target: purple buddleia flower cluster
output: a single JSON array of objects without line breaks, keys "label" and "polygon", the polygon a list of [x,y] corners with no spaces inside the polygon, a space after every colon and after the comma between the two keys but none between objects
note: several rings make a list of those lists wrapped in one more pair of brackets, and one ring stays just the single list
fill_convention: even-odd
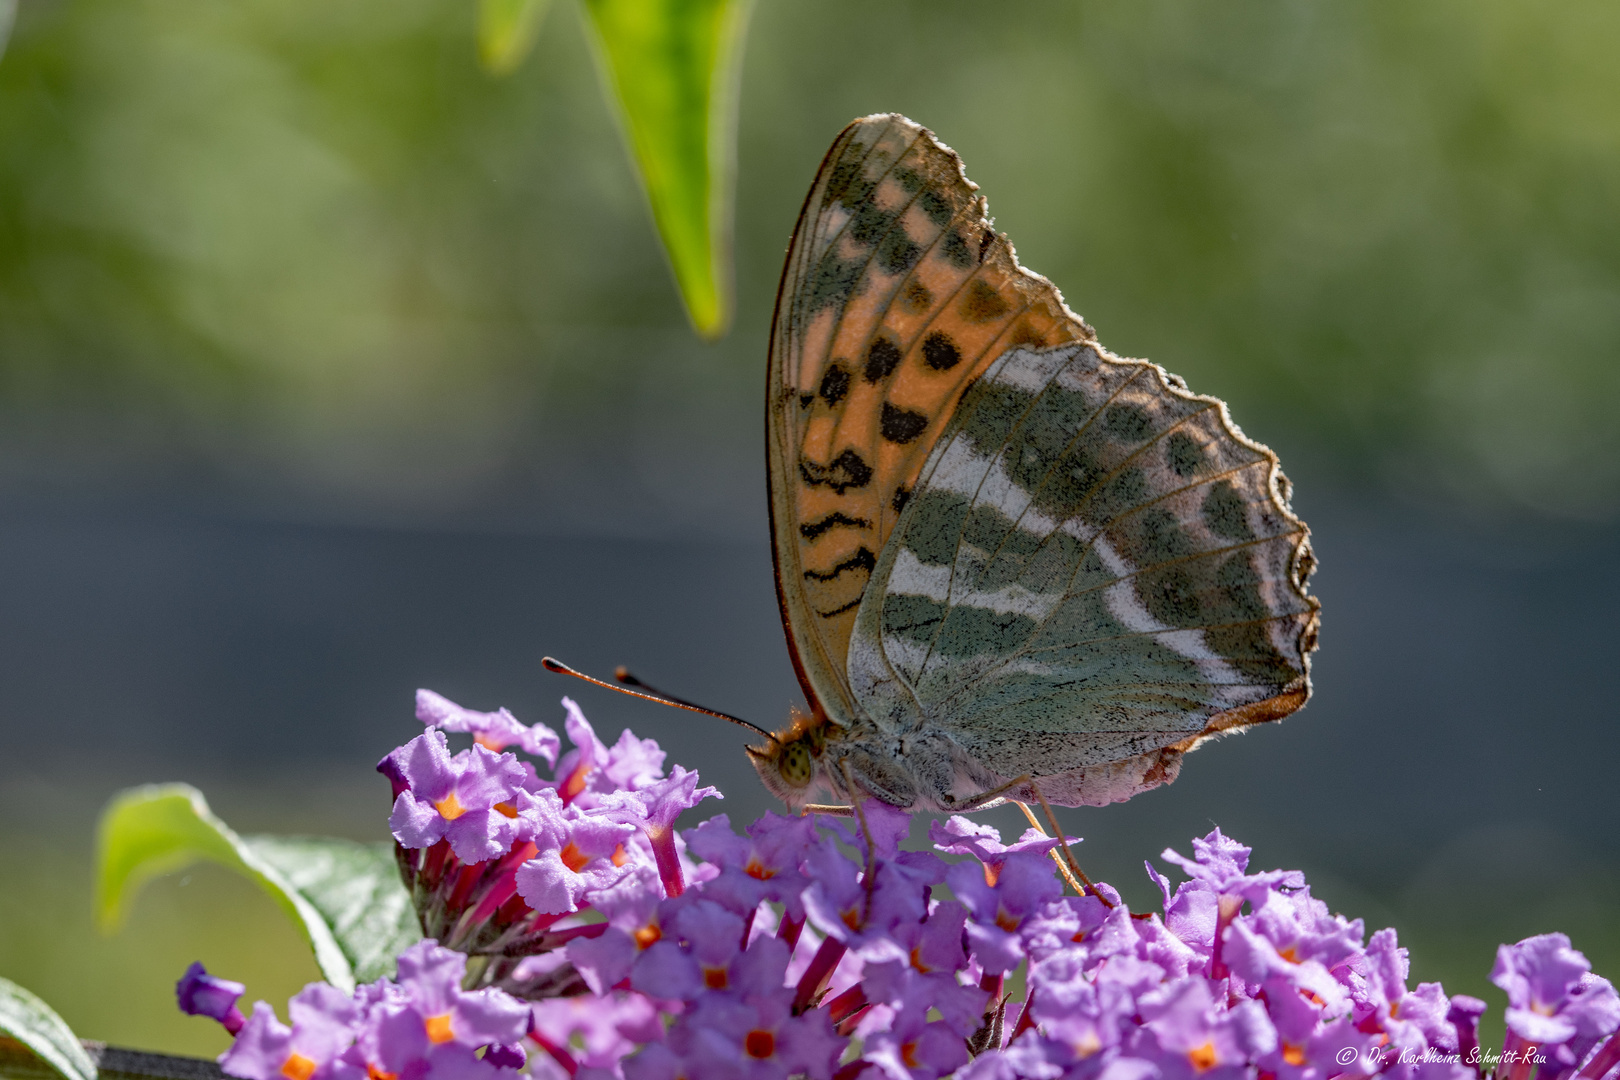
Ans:
[{"label": "purple buddleia flower cluster", "polygon": [[208,975],[199,963],[191,966],[177,988],[183,1010],[221,1020],[236,1039],[219,1060],[225,1073],[248,1080],[399,1080],[432,1076],[452,1080],[498,1080],[516,1076],[528,1057],[521,1044],[529,1028],[529,1005],[496,989],[464,990],[467,956],[425,940],[407,949],[397,959],[398,977],[364,985],[351,996],[325,983],[310,984],[288,1002],[290,1026],[282,1023],[268,1004],[260,1000],[243,1023],[234,1005],[243,988]]},{"label": "purple buddleia flower cluster", "polygon": [[[855,819],[767,814],[737,835],[723,814],[678,834],[676,816],[715,792],[627,730],[610,749],[566,698],[569,753],[543,724],[525,728],[507,712],[476,713],[423,690],[417,713],[429,729],[378,765],[394,785],[393,829],[402,874],[428,939],[400,956],[398,978],[363,986],[352,996],[315,983],[292,1000],[287,1028],[262,1001],[245,1020],[235,1004],[243,989],[192,966],[178,988],[182,1009],[221,1020],[237,1041],[219,1060],[230,1076],[260,1080],[495,1080],[516,1068],[543,1080],[1015,1080],[1479,1080],[1620,1080],[1620,998],[1561,934],[1543,935],[1500,949],[1491,978],[1509,997],[1507,1043],[1499,1053],[1480,1048],[1477,1026],[1486,1004],[1429,983],[1409,987],[1407,955],[1390,929],[1367,936],[1362,923],[1331,913],[1295,871],[1249,871],[1249,849],[1216,831],[1163,858],[1187,877],[1177,886],[1149,864],[1162,909],[1135,914],[1106,883],[1068,896],[1055,870],[1059,841],[1032,829],[1010,845],[994,829],[961,816],[931,823],[932,851],[902,850],[910,815],[869,800]],[[443,730],[473,735],[473,747],[451,754]],[[507,746],[556,766],[548,780]]]}]

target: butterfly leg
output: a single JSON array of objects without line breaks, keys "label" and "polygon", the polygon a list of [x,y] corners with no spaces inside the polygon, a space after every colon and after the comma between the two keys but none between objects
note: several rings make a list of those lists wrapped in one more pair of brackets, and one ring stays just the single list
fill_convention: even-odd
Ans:
[{"label": "butterfly leg", "polygon": [[805,804],[801,809],[801,813],[815,813],[846,817],[856,817],[855,807],[848,805],[816,804]]},{"label": "butterfly leg", "polygon": [[[1031,789],[1035,794],[1054,835],[1059,839],[1059,846],[1051,852],[1052,857],[1062,875],[1077,893],[1083,895],[1089,894],[1099,900],[1110,909],[1117,906],[1100,893],[1081,869],[1049,804],[1036,785],[1031,784]],[[1036,831],[1045,832],[1028,805],[1014,800]]]}]

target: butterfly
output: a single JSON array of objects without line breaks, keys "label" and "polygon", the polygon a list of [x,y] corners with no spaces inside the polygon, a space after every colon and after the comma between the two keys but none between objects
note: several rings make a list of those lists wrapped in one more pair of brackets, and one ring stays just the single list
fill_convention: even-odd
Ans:
[{"label": "butterfly", "polygon": [[809,708],[750,755],[766,787],[797,810],[824,793],[853,802],[856,789],[898,808],[949,811],[1041,797],[1061,805],[1104,805],[1175,779],[1185,753],[1211,737],[1289,715],[1307,702],[1320,608],[1305,586],[1314,565],[1307,526],[1289,510],[1290,488],[1272,451],[1242,435],[1219,400],[1195,394],[1156,364],[1111,355],[1048,280],[1021,267],[955,153],[915,122],[891,113],[855,120],[832,143],[804,204],[787,253],[770,340],[767,410],[770,509],[778,596],[794,665]]}]

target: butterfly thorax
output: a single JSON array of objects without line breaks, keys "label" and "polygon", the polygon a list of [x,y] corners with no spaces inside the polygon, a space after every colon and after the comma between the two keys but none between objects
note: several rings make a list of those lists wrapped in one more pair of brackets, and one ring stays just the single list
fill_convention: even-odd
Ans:
[{"label": "butterfly thorax", "polygon": [[809,804],[848,804],[852,798],[851,788],[862,798],[871,797],[903,809],[950,811],[958,806],[954,800],[985,791],[988,775],[979,775],[952,740],[924,730],[894,733],[864,717],[841,723],[819,708],[808,711],[794,708],[788,725],[773,736],[771,744],[745,748],[766,787],[796,813]]}]

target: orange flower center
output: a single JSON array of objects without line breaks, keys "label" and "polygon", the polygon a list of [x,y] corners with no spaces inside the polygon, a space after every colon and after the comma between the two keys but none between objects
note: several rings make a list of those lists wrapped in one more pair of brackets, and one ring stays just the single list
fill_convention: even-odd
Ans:
[{"label": "orange flower center", "polygon": [[590,771],[589,767],[576,767],[561,786],[560,793],[563,803],[568,804],[583,791]]},{"label": "orange flower center", "polygon": [[840,917],[844,924],[851,930],[859,930],[860,918],[859,912],[852,908],[842,912]]},{"label": "orange flower center", "polygon": [[480,733],[474,737],[475,743],[497,753],[503,752],[505,744],[486,733]]},{"label": "orange flower center", "polygon": [[772,879],[776,876],[776,871],[764,867],[757,859],[751,857],[745,868],[745,873],[754,879],[764,881]]},{"label": "orange flower center", "polygon": [[438,813],[447,820],[454,820],[463,815],[466,811],[455,792],[451,793],[433,804]]},{"label": "orange flower center", "polygon": [[451,1030],[450,1016],[448,1013],[426,1018],[425,1023],[425,1029],[430,1042],[438,1044],[450,1041],[453,1037]]},{"label": "orange flower center", "polygon": [[910,963],[912,967],[920,972],[927,973],[934,970],[922,960],[920,954],[920,947],[914,947],[910,953]]},{"label": "orange flower center", "polygon": [[901,1058],[906,1067],[912,1069],[916,1069],[920,1066],[916,1056],[916,1041],[912,1040],[902,1044],[901,1048]]},{"label": "orange flower center", "polygon": [[1017,930],[1019,926],[1019,920],[1004,910],[998,908],[998,912],[995,921],[997,926],[1008,932],[1013,932]]},{"label": "orange flower center", "polygon": [[1306,1062],[1305,1046],[1299,1044],[1285,1043],[1283,1045],[1283,1057],[1286,1063],[1296,1067],[1302,1067]]},{"label": "orange flower center", "polygon": [[744,1046],[746,1053],[750,1056],[757,1059],[765,1059],[773,1056],[775,1051],[775,1037],[773,1032],[761,1029],[755,1029],[748,1032],[745,1037]]},{"label": "orange flower center", "polygon": [[622,867],[628,859],[622,843],[616,846],[611,858],[612,865],[616,867]]},{"label": "orange flower center", "polygon": [[367,1069],[368,1077],[372,1080],[397,1080],[398,1074],[385,1071],[374,1064],[368,1064]]},{"label": "orange flower center", "polygon": [[1300,963],[1295,946],[1290,946],[1278,952],[1280,956],[1287,961],[1296,964]]},{"label": "orange flower center", "polygon": [[1213,1067],[1218,1060],[1212,1042],[1207,1042],[1201,1046],[1187,1052],[1187,1057],[1189,1061],[1198,1072],[1203,1072]]},{"label": "orange flower center", "polygon": [[639,949],[644,950],[661,939],[661,930],[656,924],[650,923],[636,930],[632,935]]},{"label": "orange flower center", "polygon": [[728,983],[727,969],[723,967],[707,967],[703,968],[705,987],[714,990],[726,989]]},{"label": "orange flower center", "polygon": [[281,1074],[289,1080],[308,1080],[316,1070],[317,1066],[313,1060],[293,1051],[287,1058],[280,1069]]},{"label": "orange flower center", "polygon": [[559,858],[568,869],[576,873],[580,872],[590,859],[578,850],[575,842],[571,841],[559,851]]},{"label": "orange flower center", "polygon": [[505,801],[494,805],[493,809],[509,819],[514,819],[518,816],[518,812],[515,807]]}]

